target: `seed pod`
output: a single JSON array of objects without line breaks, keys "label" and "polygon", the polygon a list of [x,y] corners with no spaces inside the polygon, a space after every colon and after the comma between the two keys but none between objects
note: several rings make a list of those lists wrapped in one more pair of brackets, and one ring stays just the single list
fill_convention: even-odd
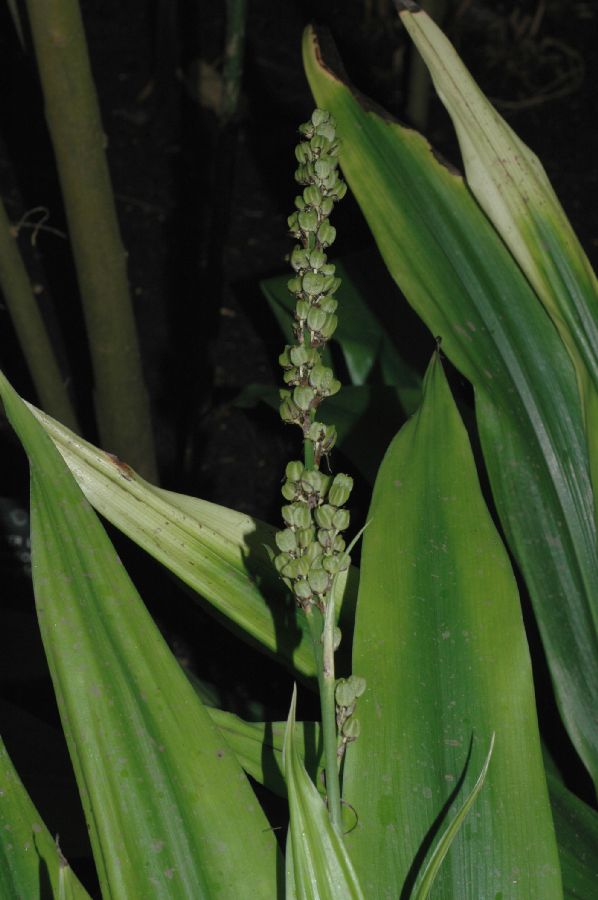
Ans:
[{"label": "seed pod", "polygon": [[325,475],[318,470],[306,470],[303,474],[301,480],[301,487],[308,493],[317,493],[321,495],[326,491],[328,479]]},{"label": "seed pod", "polygon": [[332,532],[326,529],[319,529],[317,533],[317,539],[318,541],[325,551],[331,551],[333,542]]},{"label": "seed pod", "polygon": [[310,586],[306,580],[300,580],[293,585],[293,589],[296,597],[302,601],[308,601],[312,599],[312,592]]},{"label": "seed pod", "polygon": [[337,535],[333,541],[332,548],[335,553],[339,554],[343,552],[345,548],[346,544],[344,539],[341,535]]},{"label": "seed pod", "polygon": [[276,569],[279,573],[285,568],[292,559],[288,553],[283,552],[275,556],[274,560],[274,564]]},{"label": "seed pod", "polygon": [[296,534],[289,528],[285,528],[284,530],[276,533],[275,540],[278,547],[283,553],[287,553],[296,552],[298,548],[297,545]]},{"label": "seed pod", "polygon": [[321,135],[326,138],[329,142],[333,142],[336,136],[335,132],[335,128],[329,123],[323,123],[316,128],[316,133]]},{"label": "seed pod", "polygon": [[[333,244],[336,236],[336,229],[326,219],[320,224],[319,228],[315,227],[308,230],[317,231],[317,238],[322,248],[325,248]],[[307,212],[300,212],[298,215],[298,221],[300,226],[303,227],[301,221],[301,216],[305,216]]]},{"label": "seed pod", "polygon": [[362,696],[366,689],[367,685],[366,679],[360,676],[353,675],[350,675],[348,680],[351,684],[353,689],[355,698]]},{"label": "seed pod", "polygon": [[303,300],[299,300],[296,305],[295,315],[298,320],[303,322],[306,318],[311,308],[307,302]]},{"label": "seed pod", "polygon": [[335,508],[327,504],[326,504],[319,507],[314,510],[314,517],[317,524],[320,528],[327,529],[331,529],[335,511]]},{"label": "seed pod", "polygon": [[342,200],[347,191],[347,185],[343,180],[339,178],[336,183],[333,189],[332,194],[336,201]]},{"label": "seed pod", "polygon": [[337,509],[333,517],[332,522],[334,528],[339,531],[343,531],[347,529],[349,525],[350,519],[350,514],[348,510],[344,509]]},{"label": "seed pod", "polygon": [[334,314],[338,306],[338,301],[330,296],[325,296],[321,298],[319,305],[321,310],[329,314]]},{"label": "seed pod", "polygon": [[301,279],[298,277],[294,277],[287,281],[287,288],[291,294],[295,295],[301,292]]},{"label": "seed pod", "polygon": [[322,326],[319,330],[320,337],[325,341],[327,341],[331,338],[335,331],[338,323],[338,320],[336,316],[327,314],[326,316],[326,320]]},{"label": "seed pod", "polygon": [[[314,249],[309,255],[309,266],[313,269],[320,272],[326,279],[327,273],[323,271],[327,258],[325,253],[318,249]],[[325,286],[323,290],[327,290]],[[327,284],[325,280],[324,285]]]},{"label": "seed pod", "polygon": [[325,137],[316,133],[309,141],[309,147],[317,158],[321,152],[326,150],[329,143]]},{"label": "seed pod", "polygon": [[335,689],[335,700],[337,705],[342,708],[350,708],[354,702],[355,698],[353,689],[347,679],[342,678],[337,681]]},{"label": "seed pod", "polygon": [[302,558],[306,559],[309,563],[311,567],[315,561],[322,558],[323,550],[321,546],[317,541],[313,541],[306,549],[304,554]]},{"label": "seed pod", "polygon": [[320,213],[323,218],[328,218],[332,212],[334,207],[334,202],[332,198],[328,197],[324,197],[320,206]]},{"label": "seed pod", "polygon": [[285,470],[285,477],[291,481],[297,482],[301,479],[304,470],[304,466],[302,462],[298,460],[293,460],[288,463]]},{"label": "seed pod", "polygon": [[286,346],[283,352],[279,356],[278,360],[280,365],[284,368],[288,368],[292,365],[289,352],[291,348],[288,346]]},{"label": "seed pod", "polygon": [[338,507],[342,506],[347,502],[353,487],[353,479],[347,475],[339,473],[335,476],[329,491],[329,502],[333,505]]},{"label": "seed pod", "polygon": [[291,253],[290,261],[291,265],[295,271],[305,271],[309,264],[309,260],[308,255],[304,249],[298,245],[297,245]]},{"label": "seed pod", "polygon": [[337,557],[339,567],[339,571],[344,571],[350,568],[351,562],[351,558],[349,554],[343,552]]},{"label": "seed pod", "polygon": [[308,185],[303,192],[303,200],[305,205],[313,207],[317,209],[319,208],[322,202],[322,195],[319,189],[316,185]]},{"label": "seed pod", "polygon": [[323,394],[327,393],[330,384],[333,380],[333,373],[331,369],[323,365],[318,365],[313,367],[309,374],[309,384],[316,389],[319,393]]},{"label": "seed pod", "polygon": [[309,410],[316,396],[314,389],[308,386],[298,385],[300,386],[295,387],[293,394],[293,401],[300,410],[307,411]]},{"label": "seed pod", "polygon": [[315,161],[314,168],[317,176],[322,179],[326,179],[331,173],[334,173],[336,166],[336,161],[327,156],[321,155],[319,159]]},{"label": "seed pod", "polygon": [[360,731],[360,723],[358,719],[352,716],[351,716],[343,723],[342,730],[343,736],[348,740],[355,740],[359,737]]},{"label": "seed pod", "polygon": [[312,209],[306,209],[297,213],[297,221],[301,230],[307,233],[312,232],[316,232],[318,229],[318,215],[316,211]]},{"label": "seed pod", "polygon": [[310,307],[307,317],[307,325],[311,332],[320,332],[325,325],[328,317],[327,314],[317,307]]},{"label": "seed pod", "polygon": [[297,162],[301,164],[305,164],[311,157],[310,149],[307,143],[302,142],[295,146],[295,154]]},{"label": "seed pod", "polygon": [[307,271],[302,279],[302,289],[304,293],[310,297],[315,297],[322,293],[324,289],[324,285],[326,277],[317,272]]},{"label": "seed pod", "polygon": [[298,571],[298,567],[299,561],[295,558],[290,558],[288,563],[284,567],[281,571],[281,575],[286,578],[293,580],[297,577]]},{"label": "seed pod", "polygon": [[301,238],[301,231],[299,227],[298,220],[298,213],[294,212],[288,217],[287,222],[289,231],[293,237],[297,238]]},{"label": "seed pod", "polygon": [[279,408],[279,412],[282,419],[285,423],[293,424],[299,421],[301,417],[301,411],[296,405],[290,397],[284,399]]},{"label": "seed pod", "polygon": [[283,485],[281,489],[281,493],[285,500],[292,502],[296,500],[298,495],[298,491],[297,484],[290,481],[286,481]]},{"label": "seed pod", "polygon": [[312,112],[311,119],[311,124],[316,128],[321,125],[325,123],[330,123],[334,129],[334,122],[329,111],[317,108]]},{"label": "seed pod", "polygon": [[330,584],[330,578],[327,572],[320,568],[310,570],[308,577],[309,584],[313,592],[322,595],[326,593]]},{"label": "seed pod", "polygon": [[301,366],[305,365],[309,358],[309,351],[303,344],[290,348],[289,353],[290,360],[293,366]]},{"label": "seed pod", "polygon": [[303,555],[296,560],[296,577],[306,578],[310,571],[310,566],[309,562],[305,556]]},{"label": "seed pod", "polygon": [[332,575],[336,575],[340,570],[339,556],[325,556],[322,562],[323,568]]}]

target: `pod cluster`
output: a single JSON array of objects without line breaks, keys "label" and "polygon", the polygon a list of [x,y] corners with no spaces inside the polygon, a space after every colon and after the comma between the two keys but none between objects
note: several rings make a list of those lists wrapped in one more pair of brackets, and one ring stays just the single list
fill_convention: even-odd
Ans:
[{"label": "pod cluster", "polygon": [[349,497],[354,481],[347,475],[326,476],[317,469],[308,469],[299,461],[291,461],[286,467],[286,478],[282,490],[283,496],[290,502],[281,509],[285,528],[276,534],[276,543],[280,553],[274,558],[275,566],[287,585],[293,592],[299,604],[305,607],[315,603],[323,612],[336,575],[350,567],[350,557],[345,551],[346,543],[341,533],[349,526],[350,516],[349,511],[343,508]]},{"label": "pod cluster", "polygon": [[296,301],[294,329],[296,344],[285,348],[279,359],[284,372],[285,387],[281,392],[280,414],[284,422],[300,425],[305,439],[313,443],[315,465],[332,449],[336,439],[335,429],[316,420],[316,412],[323,399],[336,393],[341,388],[331,369],[323,364],[321,351],[337,327],[337,302],[335,295],[341,282],[335,275],[335,266],[329,262],[325,250],[335,241],[336,231],[328,220],[334,204],[346,194],[346,185],[338,174],[338,147],[334,119],[327,111],[317,109],[299,130],[303,139],[295,151],[299,165],[295,173],[295,180],[304,187],[302,194],[295,198],[295,210],[288,220],[290,232],[300,243],[295,245],[290,258],[294,274],[287,284]]}]

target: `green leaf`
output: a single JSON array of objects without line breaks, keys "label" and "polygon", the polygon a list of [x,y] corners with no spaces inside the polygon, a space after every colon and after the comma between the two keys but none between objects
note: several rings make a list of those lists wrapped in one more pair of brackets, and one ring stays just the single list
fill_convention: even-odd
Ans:
[{"label": "green leaf", "polygon": [[[227,711],[211,708],[209,714],[222,733],[244,770],[258,782],[279,796],[286,799],[287,789],[284,781],[282,755],[286,722],[248,722]],[[321,783],[321,774],[324,769],[319,723],[306,722],[296,724],[295,739],[297,750],[309,774],[316,783]]]},{"label": "green leaf", "polygon": [[475,387],[477,420],[488,474],[503,529],[529,589],[563,719],[573,743],[598,783],[598,732],[594,722],[598,676],[598,554],[586,438],[574,371],[567,351],[530,286],[459,175],[439,160],[423,137],[376,112],[365,98],[353,92],[333,70],[329,54],[309,30],[304,43],[305,67],[318,105],[332,111],[340,138],[342,171],[365,215],[386,264],[412,306],[434,334],[442,337],[442,350]]},{"label": "green leaf", "polygon": [[428,67],[438,94],[452,119],[459,140],[468,186],[514,256],[550,315],[573,361],[585,411],[594,485],[598,484],[598,281],[539,160],[519,138],[485,98],[449,41],[425,12],[403,9],[401,19]]},{"label": "green leaf", "polygon": [[292,874],[288,877],[299,900],[362,900],[363,895],[342,838],[331,824],[325,804],[306,771],[295,743],[295,721],[296,689],[293,694],[285,736],[283,751],[284,772],[288,792],[290,812],[290,824],[288,840],[291,844],[290,852],[287,856],[287,866],[291,867]]},{"label": "green leaf", "polygon": [[[304,621],[276,573],[264,548],[274,546],[275,529],[244,514],[195,498],[160,489],[143,480],[128,466],[112,455],[94,447],[42,412],[29,406],[55,444],[90,503],[106,518],[209,602],[225,623],[231,623],[242,636],[251,638],[303,676],[316,675],[311,644]],[[356,591],[351,579],[346,595],[348,608],[354,602]]]},{"label": "green leaf", "polygon": [[68,880],[69,897],[84,900],[90,896],[70,869],[67,879],[63,870],[65,861],[49,831],[41,819],[14,767],[3,743],[0,738],[0,896],[9,900],[13,898],[25,898],[29,900],[44,900],[50,887],[53,896],[60,897],[60,885]]},{"label": "green leaf", "polygon": [[103,894],[128,897],[229,897],[246,893],[269,900],[276,895],[278,852],[274,836],[240,766],[228,748],[143,605],[98,520],[47,435],[0,374],[0,392],[8,415],[31,460],[32,567],[39,623],[61,717],[90,832],[90,836]]},{"label": "green leaf", "polygon": [[531,668],[515,581],[509,560],[483,501],[468,439],[436,355],[426,375],[422,408],[400,431],[386,454],[377,479],[364,537],[353,655],[353,672],[367,680],[367,688],[358,705],[361,735],[347,750],[342,796],[356,811],[358,824],[345,840],[366,896],[394,896],[412,889],[439,828],[461,807],[483,765],[492,733],[496,731],[496,746],[484,789],[477,799],[475,809],[456,838],[438,874],[433,896],[440,898],[513,896],[513,880],[521,897],[561,898],[559,864],[539,742]]},{"label": "green leaf", "polygon": [[416,890],[414,900],[427,900],[439,870],[456,836],[463,825],[464,821],[484,784],[493,750],[495,736],[493,735],[488,753],[480,774],[473,788],[460,809],[455,815],[436,844],[423,872],[421,879]]},{"label": "green leaf", "polygon": [[567,789],[550,766],[546,766],[547,778],[559,850],[565,898],[581,900],[598,896],[598,812],[591,808]]}]

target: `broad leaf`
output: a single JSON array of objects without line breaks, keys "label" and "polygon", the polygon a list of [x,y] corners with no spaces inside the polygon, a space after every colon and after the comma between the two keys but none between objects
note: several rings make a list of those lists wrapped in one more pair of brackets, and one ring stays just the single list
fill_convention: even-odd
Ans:
[{"label": "broad leaf", "polygon": [[459,175],[435,156],[426,140],[382,115],[333,72],[333,53],[324,53],[312,30],[306,33],[304,58],[310,84],[319,105],[333,112],[342,141],[341,162],[344,174],[365,215],[386,264],[412,306],[436,336],[442,337],[442,349],[475,387],[477,419],[491,485],[502,526],[529,589],[563,719],[575,747],[598,782],[598,732],[594,720],[598,697],[598,554],[586,438],[574,371],[567,351],[531,287]]},{"label": "broad leaf", "polygon": [[11,761],[3,743],[0,738],[0,896],[9,900],[13,898],[25,898],[29,900],[45,900],[50,889],[53,897],[59,897],[61,884],[68,882],[69,896],[78,900],[84,900],[90,896],[71,870],[32,802]]},{"label": "broad leaf", "polygon": [[102,891],[106,896],[227,898],[245,893],[270,900],[276,893],[278,854],[275,838],[246,778],[143,605],[98,520],[53,444],[1,374],[0,392],[9,417],[30,458],[32,567],[39,624],[63,725],[88,824]]},{"label": "broad leaf", "polygon": [[459,140],[468,186],[524,271],[550,315],[573,361],[584,407],[594,485],[598,480],[598,281],[539,160],[517,136],[482,94],[451,44],[429,16],[409,1],[400,16],[430,71],[436,90],[452,119]]},{"label": "broad leaf", "polygon": [[295,896],[301,900],[363,900],[363,895],[342,838],[331,824],[325,804],[306,771],[295,743],[295,720],[296,692],[294,692],[286,730],[283,751],[284,771],[288,794],[290,813],[290,826],[287,840],[291,842],[291,853],[287,855],[287,868],[291,868],[290,880]]},{"label": "broad leaf", "polygon": [[[287,596],[263,546],[274,546],[274,528],[235,511],[198,499],[157,488],[141,478],[128,466],[112,455],[93,446],[39,410],[29,407],[54,442],[88,500],[101,514],[208,601],[221,616],[235,625],[239,632],[249,636],[305,677],[315,675],[311,643],[302,617],[297,614],[296,604]],[[350,578],[347,598],[356,595]]]},{"label": "broad leaf", "polygon": [[562,892],[558,857],[539,741],[530,661],[516,586],[509,561],[483,500],[467,435],[454,403],[436,355],[426,375],[422,408],[400,431],[386,454],[377,479],[364,537],[352,669],[368,682],[356,712],[361,724],[361,737],[347,749],[342,796],[356,809],[358,825],[345,839],[366,896],[408,895],[439,832],[462,806],[484,764],[492,733],[496,732],[496,745],[484,787],[439,871],[434,889],[434,898],[512,896],[514,877],[520,897],[561,898]]}]

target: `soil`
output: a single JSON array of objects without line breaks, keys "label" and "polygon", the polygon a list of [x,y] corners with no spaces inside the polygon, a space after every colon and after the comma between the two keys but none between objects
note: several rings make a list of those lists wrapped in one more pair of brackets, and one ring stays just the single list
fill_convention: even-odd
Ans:
[{"label": "soil", "polygon": [[[83,0],[82,9],[108,144],[108,155],[124,242],[129,252],[129,271],[155,425],[162,484],[275,522],[278,518],[280,477],[286,460],[296,454],[297,440],[267,408],[241,409],[233,402],[242,388],[253,383],[277,384],[281,338],[258,286],[260,279],[286,271],[290,244],[285,225],[296,192],[292,178],[297,125],[308,117],[313,105],[301,67],[300,43],[303,26],[314,18],[331,29],[352,81],[400,119],[405,119],[410,51],[390,0],[295,2],[252,0],[248,4],[245,67],[238,115],[226,129],[219,128],[218,115],[225,5],[219,0],[170,4],[165,0]],[[470,69],[519,135],[538,154],[591,260],[598,259],[598,133],[594,121],[598,67],[595,45],[598,5],[594,0],[491,3],[486,0],[447,3],[445,26]],[[50,212],[39,228],[21,227],[20,243],[72,376],[80,411],[90,440],[97,440],[92,420],[90,376],[72,263],[32,55],[21,51],[3,4],[0,72],[4,83],[15,86],[0,99],[0,189],[12,221],[41,206]],[[152,565],[114,537],[178,656],[208,681],[220,685],[233,706],[284,716],[290,693],[290,678],[256,666],[253,652],[241,653],[209,619],[190,611],[188,600]],[[338,256],[351,255],[372,243],[355,203],[348,198],[335,214]],[[5,307],[0,305],[0,361],[21,394],[35,398]],[[26,467],[5,426],[0,429],[7,463],[0,475],[0,494],[26,507]],[[426,133],[444,156],[459,166],[458,151],[447,116],[438,101],[430,95]],[[50,702],[51,691],[36,680],[11,682],[1,696],[34,712]],[[27,583],[12,556],[14,592],[9,610],[20,615]],[[31,644],[32,669],[39,669],[39,647],[27,624],[20,621],[24,640]],[[238,684],[244,666],[256,673],[253,686],[240,698]],[[433,341],[423,336],[420,359],[432,353]],[[223,649],[216,660],[206,652],[216,640]],[[199,98],[196,88],[198,70],[204,75]],[[41,717],[55,725],[55,713]]]}]

